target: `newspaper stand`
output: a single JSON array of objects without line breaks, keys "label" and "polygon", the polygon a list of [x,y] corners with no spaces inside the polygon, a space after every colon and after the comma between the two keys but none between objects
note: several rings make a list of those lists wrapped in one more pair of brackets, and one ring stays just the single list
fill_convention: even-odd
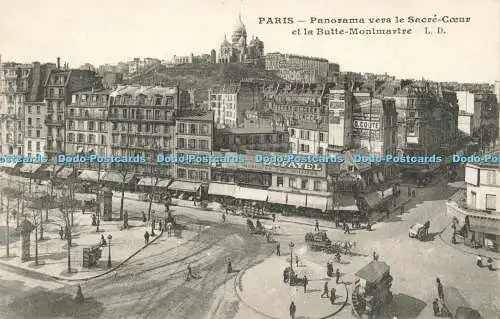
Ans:
[{"label": "newspaper stand", "polygon": [[97,244],[99,245],[94,245],[88,248],[84,248],[83,251],[83,267],[86,268],[90,268],[94,266],[96,266],[98,260],[101,258],[102,254],[101,245]]}]

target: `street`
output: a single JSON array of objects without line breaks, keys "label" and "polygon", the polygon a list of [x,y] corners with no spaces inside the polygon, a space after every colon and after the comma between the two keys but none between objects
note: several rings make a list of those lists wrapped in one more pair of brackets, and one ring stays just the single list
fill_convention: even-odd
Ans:
[{"label": "street", "polygon": [[[200,210],[196,208],[173,206],[173,213],[192,230],[200,230],[200,235],[181,246],[167,250],[162,248],[162,238],[147,248],[148,253],[140,253],[113,275],[100,279],[96,279],[82,284],[83,293],[93,306],[77,308],[78,317],[127,318],[205,318],[209,312],[211,318],[267,318],[248,309],[234,293],[234,275],[226,275],[227,257],[231,258],[235,272],[264,259],[271,254],[274,245],[265,243],[263,237],[249,235],[244,225],[246,219],[236,216],[229,216],[225,224],[220,223],[220,213]],[[476,268],[474,256],[466,254],[445,243],[436,235],[451,222],[444,214],[445,200],[457,190],[443,182],[428,188],[418,188],[414,203],[407,205],[403,215],[393,214],[388,220],[375,224],[372,231],[354,230],[349,235],[338,229],[325,229],[332,240],[347,240],[356,242],[354,257],[342,256],[346,263],[340,266],[344,282],[352,282],[353,274],[371,260],[373,251],[380,255],[380,259],[389,265],[394,279],[392,287],[394,302],[380,315],[384,318],[428,318],[433,316],[431,303],[436,296],[435,280],[437,276],[447,285],[456,287],[485,318],[497,318],[500,304],[498,282],[498,273]],[[28,303],[24,313],[7,304],[17,299],[11,296],[2,302],[3,318],[30,318],[43,313],[48,317],[64,317],[67,312],[54,313],[45,308],[64,296],[74,295],[76,288],[74,284],[51,291],[56,295],[45,294],[44,302]],[[323,268],[330,256],[316,252],[309,252],[304,243],[304,234],[313,230],[312,226],[281,221],[281,235],[276,237],[284,248],[291,241],[296,242],[296,253],[302,258]],[[408,227],[415,223],[423,223],[428,220],[431,224],[429,241],[420,241],[408,237]],[[126,200],[125,205],[131,216],[139,216],[141,210],[147,210],[147,202]],[[185,282],[183,276],[188,264],[201,273],[201,279]],[[352,318],[349,301],[342,311],[334,317]],[[41,296],[35,294],[19,297],[26,301]],[[281,269],[271,269],[277,276],[281,275]],[[119,199],[113,199],[114,208],[118,207]],[[155,205],[154,209],[161,210],[161,205]]]}]

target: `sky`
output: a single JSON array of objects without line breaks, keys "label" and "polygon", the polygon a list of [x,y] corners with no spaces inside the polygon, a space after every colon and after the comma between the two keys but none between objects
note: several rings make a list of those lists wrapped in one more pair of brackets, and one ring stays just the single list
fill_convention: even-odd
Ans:
[{"label": "sky", "polygon": [[[356,1],[334,0],[176,0],[71,0],[0,0],[0,52],[3,61],[30,62],[55,62],[58,56],[72,67],[77,67],[87,62],[96,65],[129,60],[135,57],[154,57],[167,60],[177,55],[209,53],[212,48],[218,50],[225,34],[230,38],[240,12],[249,37],[258,36],[265,44],[265,52],[279,52],[321,57],[340,64],[342,71],[386,73],[402,78],[424,78],[438,81],[493,82],[500,79],[500,0],[360,0]],[[412,28],[414,34],[386,36],[310,35],[293,35],[292,31],[298,29],[349,29],[350,27],[367,28]],[[390,18],[391,24],[309,24],[310,17],[327,18]],[[395,17],[434,17],[470,17],[470,23],[394,23]],[[291,24],[259,24],[259,17],[289,17],[307,21]],[[442,27],[446,34],[436,35],[437,26]],[[423,30],[426,25],[434,34],[427,36]]]}]

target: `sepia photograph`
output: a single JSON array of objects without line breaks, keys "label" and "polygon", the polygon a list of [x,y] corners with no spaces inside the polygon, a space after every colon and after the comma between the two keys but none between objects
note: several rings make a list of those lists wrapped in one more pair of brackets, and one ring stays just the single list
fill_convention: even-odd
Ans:
[{"label": "sepia photograph", "polygon": [[127,319],[429,319],[433,318],[500,319],[500,0],[364,0],[354,1],[328,0],[149,0],[25,1],[0,0],[0,319],[96,318]]}]

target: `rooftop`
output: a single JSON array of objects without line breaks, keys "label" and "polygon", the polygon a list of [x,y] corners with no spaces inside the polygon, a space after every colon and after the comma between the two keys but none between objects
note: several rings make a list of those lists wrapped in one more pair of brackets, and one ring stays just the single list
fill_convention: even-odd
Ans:
[{"label": "rooftop", "polygon": [[327,132],[329,128],[328,127],[328,123],[321,123],[319,124],[311,122],[301,122],[296,125],[290,126],[290,128],[295,129],[299,129],[316,131]]},{"label": "rooftop", "polygon": [[85,90],[72,92],[75,94],[94,94],[105,95],[109,95],[112,91],[113,90],[105,89],[99,89],[95,90]]},{"label": "rooftop", "polygon": [[166,95],[172,95],[177,93],[177,87],[148,86],[132,85],[120,85],[116,89],[109,94],[114,97],[121,95],[127,95],[131,96],[136,97],[140,95],[150,96],[159,95],[163,96]]},{"label": "rooftop", "polygon": [[209,111],[189,110],[190,111],[185,111],[180,114],[177,118],[177,120],[188,120],[209,121],[213,121],[213,112]]},{"label": "rooftop", "polygon": [[358,271],[355,275],[356,276],[365,280],[369,283],[375,283],[379,281],[384,275],[390,272],[390,267],[384,262],[377,261],[373,261]]},{"label": "rooftop", "polygon": [[268,127],[259,127],[255,128],[232,128],[219,130],[223,134],[270,134],[278,132],[278,131],[272,128]]}]

